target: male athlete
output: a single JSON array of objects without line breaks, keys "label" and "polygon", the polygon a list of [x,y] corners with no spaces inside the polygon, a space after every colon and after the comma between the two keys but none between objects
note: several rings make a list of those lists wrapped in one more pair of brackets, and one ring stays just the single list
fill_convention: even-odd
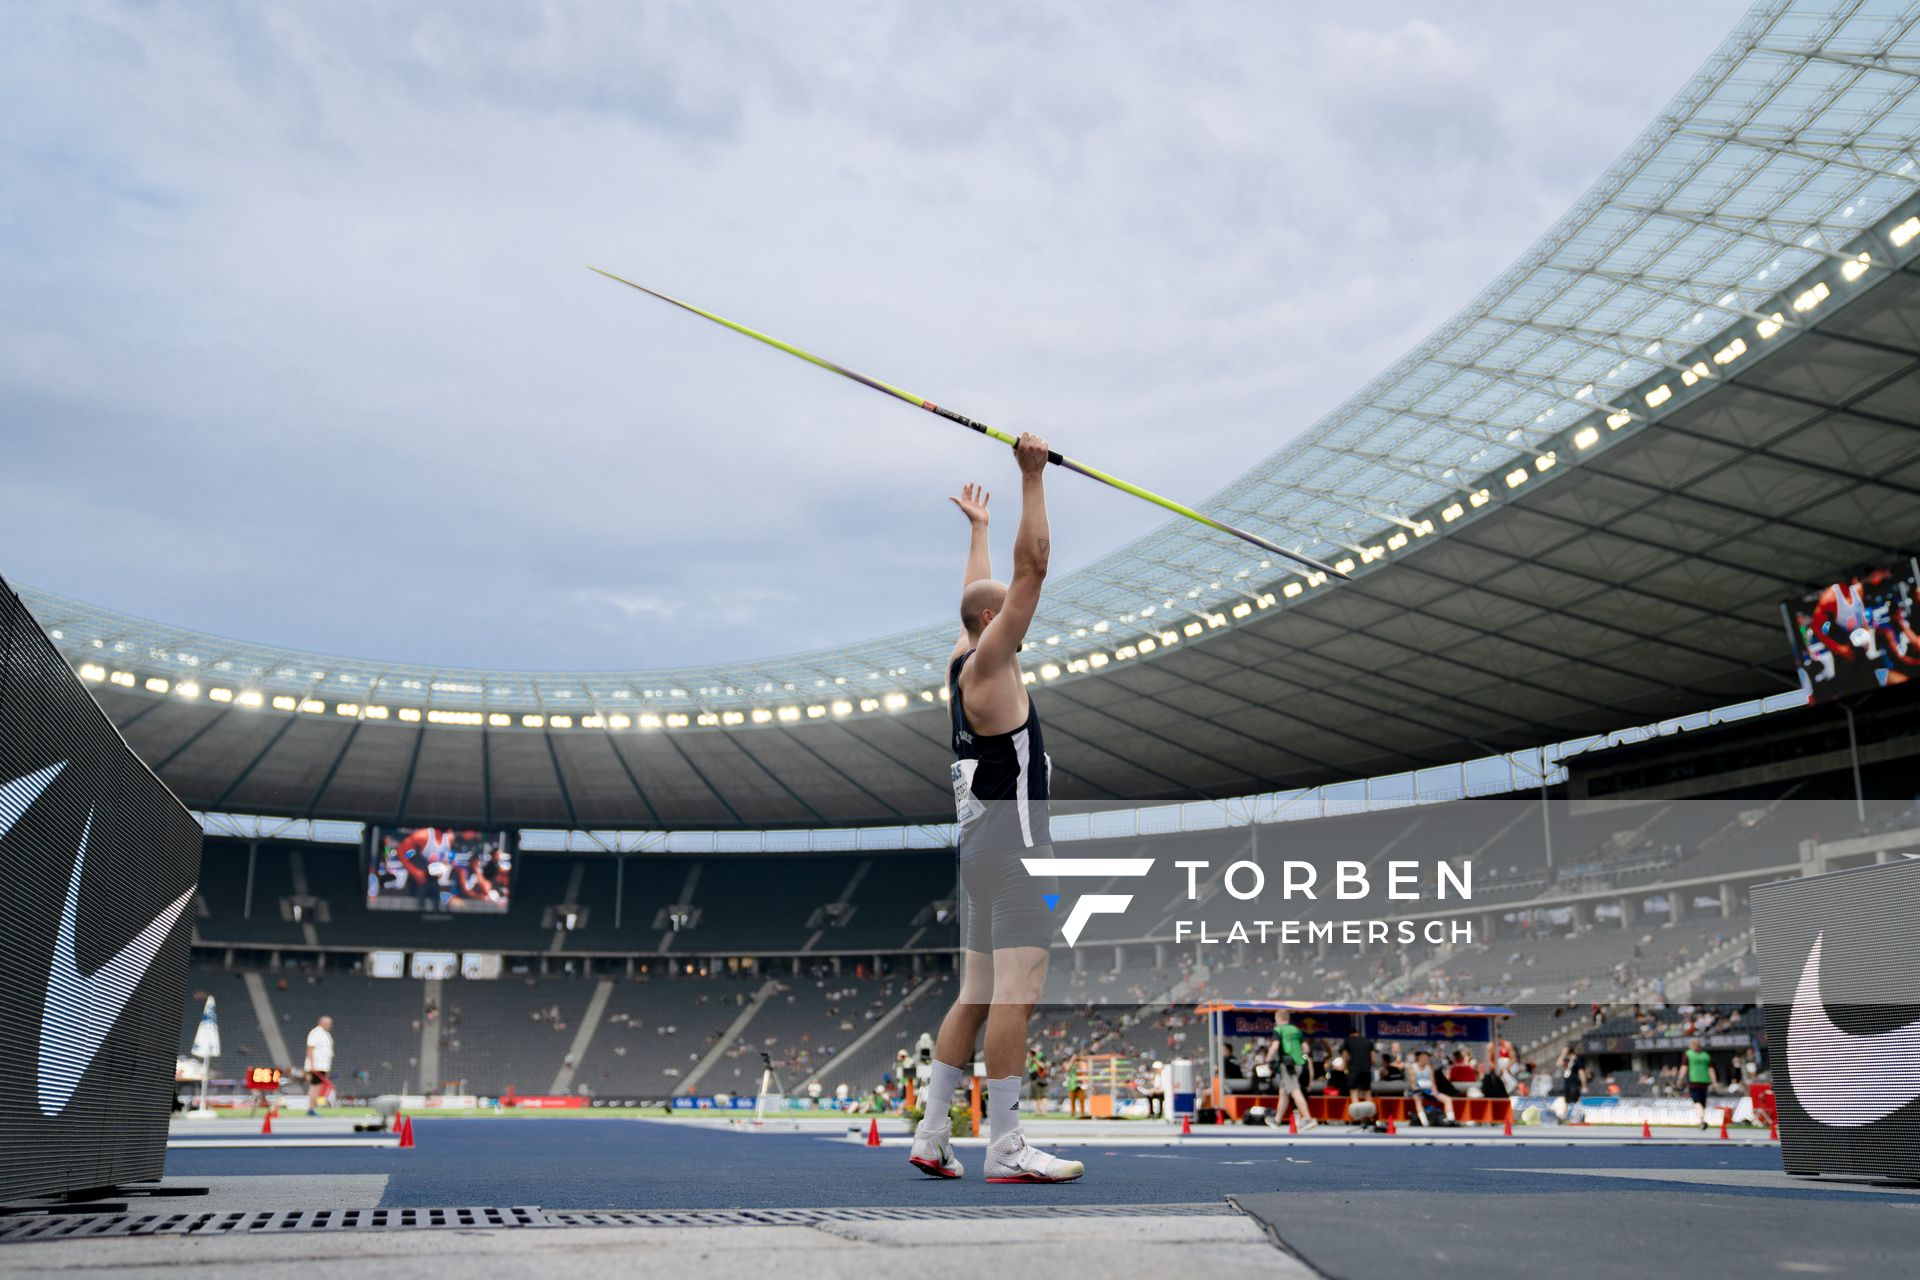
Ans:
[{"label": "male athlete", "polygon": [[1039,719],[1022,680],[1017,654],[1034,615],[1048,566],[1050,543],[1043,484],[1049,446],[1033,434],[1022,434],[1014,450],[1022,479],[1022,511],[1014,544],[1014,574],[1006,585],[992,579],[988,539],[988,492],[971,484],[953,502],[970,520],[971,537],[960,607],[963,634],[949,662],[948,682],[955,763],[951,771],[958,823],[958,912],[965,952],[961,988],[939,1031],[923,1117],[915,1134],[910,1163],[933,1177],[958,1178],[965,1172],[952,1151],[949,1108],[984,1023],[990,1144],[984,1161],[987,1182],[1062,1183],[1082,1176],[1083,1164],[1046,1155],[1026,1142],[1019,1116],[1030,1016],[1046,976],[1053,925],[1042,895],[1057,893],[1056,878],[1029,876],[1021,859],[1052,856],[1048,816],[1049,770]]}]

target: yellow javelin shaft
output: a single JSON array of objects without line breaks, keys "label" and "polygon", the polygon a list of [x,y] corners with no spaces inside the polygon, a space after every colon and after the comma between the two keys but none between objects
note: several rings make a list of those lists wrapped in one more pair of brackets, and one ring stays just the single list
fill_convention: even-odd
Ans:
[{"label": "yellow javelin shaft", "polygon": [[[938,415],[1010,446],[1017,444],[1017,436],[972,419],[901,388],[857,372],[774,337],[602,269],[589,266],[597,274],[668,303],[814,365]],[[1049,461],[1217,531],[1225,533],[1330,577],[1343,578],[1349,576],[1306,554],[1283,546],[1052,450]]]}]

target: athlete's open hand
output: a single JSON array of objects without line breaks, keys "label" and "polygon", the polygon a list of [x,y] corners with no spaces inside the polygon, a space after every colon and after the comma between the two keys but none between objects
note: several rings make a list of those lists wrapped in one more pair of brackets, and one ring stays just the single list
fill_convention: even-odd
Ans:
[{"label": "athlete's open hand", "polygon": [[968,484],[963,487],[961,496],[948,499],[969,519],[973,525],[983,527],[989,523],[988,506],[990,495],[984,486],[973,484]]},{"label": "athlete's open hand", "polygon": [[1049,460],[1050,450],[1046,441],[1033,433],[1023,432],[1014,447],[1017,462],[1023,475],[1034,476],[1040,475]]}]

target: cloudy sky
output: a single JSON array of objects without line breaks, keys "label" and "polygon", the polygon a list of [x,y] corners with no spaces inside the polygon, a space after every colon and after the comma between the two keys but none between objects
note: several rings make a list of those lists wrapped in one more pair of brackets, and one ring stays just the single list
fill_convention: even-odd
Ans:
[{"label": "cloudy sky", "polygon": [[[1012,460],[997,447],[589,275],[596,262],[1007,428],[1040,430],[1080,458],[1196,501],[1304,429],[1471,298],[1581,194],[1717,45],[1745,6],[1703,3],[1074,6],[829,4],[47,5],[13,11],[0,69],[0,575],[119,609],[240,638],[385,659],[529,668],[659,668],[832,644],[931,621],[951,611],[965,528],[943,499],[968,478],[995,484],[1002,556],[1016,518]],[[1153,508],[1055,474],[1055,565],[1087,562],[1154,525]]]}]

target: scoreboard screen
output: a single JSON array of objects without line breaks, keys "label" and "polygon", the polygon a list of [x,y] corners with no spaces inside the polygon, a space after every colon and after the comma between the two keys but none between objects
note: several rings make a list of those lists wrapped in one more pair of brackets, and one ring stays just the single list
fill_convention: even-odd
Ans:
[{"label": "scoreboard screen", "polygon": [[1800,682],[1817,702],[1920,679],[1920,563],[1909,557],[1890,564],[1876,565],[1844,574],[1800,600],[1784,607]]},{"label": "scoreboard screen", "polygon": [[507,833],[428,827],[372,828],[368,861],[368,906],[373,909],[487,914],[507,911],[513,858]]}]

